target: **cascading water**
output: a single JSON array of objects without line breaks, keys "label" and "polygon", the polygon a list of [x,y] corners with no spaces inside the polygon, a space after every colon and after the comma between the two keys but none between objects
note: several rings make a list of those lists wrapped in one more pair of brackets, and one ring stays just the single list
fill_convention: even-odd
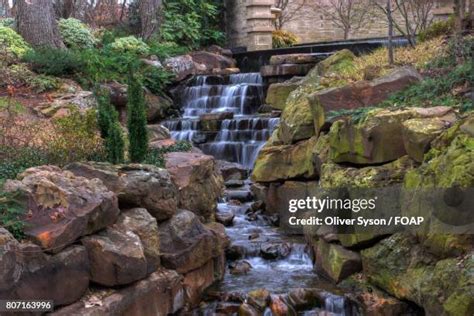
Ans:
[{"label": "cascading water", "polygon": [[[173,138],[177,140],[188,140],[198,145],[204,153],[212,155],[216,158],[239,163],[251,169],[259,151],[279,123],[279,118],[262,115],[256,115],[257,110],[263,103],[264,93],[262,79],[259,73],[233,74],[227,77],[213,76],[197,76],[185,87],[180,96],[183,113],[182,119],[165,121],[163,125],[169,129]],[[233,118],[229,119],[219,120],[215,129],[210,131],[203,129],[200,116],[211,113],[225,113],[233,113]]]}]

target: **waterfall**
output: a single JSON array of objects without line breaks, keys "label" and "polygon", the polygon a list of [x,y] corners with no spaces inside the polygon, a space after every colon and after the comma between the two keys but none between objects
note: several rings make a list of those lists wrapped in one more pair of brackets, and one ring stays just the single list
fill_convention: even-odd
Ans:
[{"label": "waterfall", "polygon": [[[183,119],[166,121],[162,124],[169,129],[173,138],[177,140],[185,140],[193,142],[202,149],[204,153],[212,155],[217,158],[239,163],[251,170],[259,151],[263,146],[279,123],[279,118],[256,114],[258,108],[263,104],[264,92],[262,78],[259,73],[243,73],[231,75],[227,77],[215,76],[197,76],[184,89],[181,96]],[[232,112],[233,118],[220,121],[217,129],[212,131],[205,131],[201,129],[199,116],[204,114]]]}]

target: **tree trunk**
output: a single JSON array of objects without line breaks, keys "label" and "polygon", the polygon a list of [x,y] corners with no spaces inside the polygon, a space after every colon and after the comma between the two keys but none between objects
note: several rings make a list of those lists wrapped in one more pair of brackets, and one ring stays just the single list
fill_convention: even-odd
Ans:
[{"label": "tree trunk", "polygon": [[139,11],[141,27],[140,35],[144,40],[148,40],[158,29],[161,23],[162,0],[139,0]]},{"label": "tree trunk", "polygon": [[389,39],[388,48],[388,55],[389,63],[390,65],[394,64],[394,58],[393,37],[393,20],[392,11],[391,0],[387,0],[387,8],[388,28],[388,41]]},{"label": "tree trunk", "polygon": [[40,47],[45,46],[55,48],[63,48],[65,47],[59,34],[54,12],[52,0],[17,0],[17,26],[19,32],[25,40],[27,42],[34,47]]}]

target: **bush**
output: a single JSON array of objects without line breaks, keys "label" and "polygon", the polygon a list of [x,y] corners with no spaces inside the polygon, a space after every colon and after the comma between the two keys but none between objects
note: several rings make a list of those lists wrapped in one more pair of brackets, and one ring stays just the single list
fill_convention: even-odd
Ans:
[{"label": "bush", "polygon": [[0,149],[0,180],[13,179],[19,174],[31,167],[47,164],[48,162],[48,158],[46,153],[39,149],[34,147],[21,147],[1,146]]},{"label": "bush", "polygon": [[29,69],[26,64],[22,63],[18,63],[0,69],[0,75],[3,79],[3,85],[9,84],[15,86],[15,87],[26,86],[30,87],[34,92],[38,93],[42,93],[51,90],[57,89],[59,85],[59,81],[58,78],[53,77],[45,75],[40,75],[36,74]]},{"label": "bush", "polygon": [[97,41],[88,27],[80,21],[76,19],[72,18],[66,19],[60,19],[58,24],[60,33],[62,37],[63,41],[67,47],[74,49],[78,49],[93,48]]},{"label": "bush", "polygon": [[108,49],[115,53],[122,54],[128,54],[140,56],[145,56],[149,54],[149,48],[147,44],[140,39],[133,36],[124,37],[115,39],[112,43],[107,45]]},{"label": "bush", "polygon": [[23,219],[26,214],[27,206],[20,202],[18,197],[19,193],[9,193],[0,191],[0,226],[8,230],[17,240],[21,240],[25,237],[24,230],[26,225]]},{"label": "bush", "polygon": [[422,42],[436,38],[436,37],[445,36],[452,34],[454,30],[455,25],[454,24],[454,17],[450,17],[449,19],[441,21],[436,21],[431,24],[427,29],[419,33],[418,38],[419,41]]},{"label": "bush", "polygon": [[144,160],[148,150],[148,135],[146,113],[146,106],[142,84],[134,74],[130,73],[127,93],[128,97],[128,109],[127,116],[128,120],[129,152],[129,159],[133,162],[140,162]]},{"label": "bush", "polygon": [[296,35],[290,32],[281,30],[276,30],[272,32],[272,44],[273,48],[285,48],[290,47],[298,43],[298,39]]},{"label": "bush", "polygon": [[30,49],[29,45],[25,42],[21,36],[12,29],[8,27],[0,26],[0,55],[6,55],[7,58],[15,58],[13,59],[22,58]]},{"label": "bush", "polygon": [[24,61],[30,64],[33,70],[42,74],[54,76],[62,76],[71,75],[82,70],[83,64],[79,55],[73,51],[65,49],[60,49],[48,48],[40,48],[36,50],[29,50],[24,57]]},{"label": "bush", "polygon": [[175,152],[189,152],[192,148],[192,144],[187,141],[179,141],[174,145],[170,146],[159,149],[150,149],[147,154],[145,158],[144,163],[153,165],[157,166],[161,168],[165,167],[165,163],[164,156],[166,153]]},{"label": "bush", "polygon": [[171,83],[173,76],[172,74],[168,72],[163,69],[151,66],[143,68],[144,78],[143,83],[146,88],[152,93],[158,95],[165,95],[165,89],[167,85]]},{"label": "bush", "polygon": [[0,27],[8,27],[14,29],[15,29],[15,23],[16,23],[14,19],[12,18],[2,18],[4,19],[0,19]]}]

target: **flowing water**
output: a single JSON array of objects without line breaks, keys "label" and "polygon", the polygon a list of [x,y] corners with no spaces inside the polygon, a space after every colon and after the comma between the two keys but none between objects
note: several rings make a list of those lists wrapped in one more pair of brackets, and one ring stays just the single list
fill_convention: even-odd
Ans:
[{"label": "flowing water", "polygon": [[[257,110],[263,103],[264,93],[262,79],[258,73],[236,74],[228,77],[206,76],[197,76],[182,92],[180,96],[183,118],[167,121],[163,123],[170,131],[173,139],[192,141],[200,147],[204,153],[212,155],[219,159],[240,163],[251,170],[259,151],[279,123],[279,118],[257,114]],[[252,267],[248,273],[236,275],[227,270],[223,281],[213,287],[210,291],[222,293],[244,293],[261,288],[267,289],[273,294],[287,294],[291,289],[304,288],[325,288],[330,287],[314,273],[312,260],[302,236],[287,236],[281,233],[278,228],[272,225],[267,216],[259,215],[252,218],[246,212],[251,204],[251,200],[236,206],[228,197],[219,203],[218,212],[231,212],[235,214],[233,226],[226,228],[233,249],[240,249],[240,260],[244,260]],[[326,292],[323,310],[330,315],[346,315],[347,305],[344,297]],[[221,121],[219,127],[213,131],[203,131],[199,116],[204,114],[232,112],[234,118]],[[283,256],[270,259],[262,255],[262,246],[269,245],[281,245],[289,251]],[[214,315],[218,301],[213,301],[206,307],[197,312],[198,315]],[[248,179],[244,186],[236,189],[228,189],[225,194],[232,197],[232,190],[249,191],[250,183]],[[318,315],[309,311],[300,315]],[[268,309],[264,315],[272,315]]]}]

